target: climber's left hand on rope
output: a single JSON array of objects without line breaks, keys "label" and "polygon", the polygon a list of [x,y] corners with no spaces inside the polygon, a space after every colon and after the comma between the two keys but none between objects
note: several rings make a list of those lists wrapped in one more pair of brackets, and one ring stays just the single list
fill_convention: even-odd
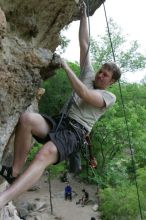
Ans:
[{"label": "climber's left hand on rope", "polygon": [[66,69],[68,68],[68,65],[65,59],[64,58],[60,58],[60,62],[61,68]]},{"label": "climber's left hand on rope", "polygon": [[86,14],[86,10],[87,8],[85,2],[82,0],[79,2],[79,6],[81,15],[85,15]]}]

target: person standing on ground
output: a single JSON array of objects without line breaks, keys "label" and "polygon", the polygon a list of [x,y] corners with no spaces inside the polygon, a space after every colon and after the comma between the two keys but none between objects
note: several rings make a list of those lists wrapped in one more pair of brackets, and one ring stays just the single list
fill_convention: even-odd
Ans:
[{"label": "person standing on ground", "polygon": [[72,201],[72,188],[68,182],[65,188],[65,199],[66,201],[69,197],[70,201]]},{"label": "person standing on ground", "polygon": [[77,204],[81,204],[82,206],[86,205],[89,199],[89,193],[84,189],[82,189],[82,195],[81,200],[80,198],[78,202],[75,203]]}]

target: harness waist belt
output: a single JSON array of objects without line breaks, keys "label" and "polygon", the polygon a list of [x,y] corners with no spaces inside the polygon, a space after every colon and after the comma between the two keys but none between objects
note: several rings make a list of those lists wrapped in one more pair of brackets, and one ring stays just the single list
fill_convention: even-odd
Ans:
[{"label": "harness waist belt", "polygon": [[84,133],[86,133],[90,132],[81,124],[74,119],[69,117],[69,121],[74,125],[80,128],[84,131],[86,132]]}]

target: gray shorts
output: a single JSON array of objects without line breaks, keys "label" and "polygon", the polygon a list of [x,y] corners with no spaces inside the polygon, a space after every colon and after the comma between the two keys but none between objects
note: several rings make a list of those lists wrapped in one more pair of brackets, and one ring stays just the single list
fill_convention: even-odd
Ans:
[{"label": "gray shorts", "polygon": [[71,153],[79,151],[80,147],[84,142],[87,131],[83,126],[73,119],[70,118],[65,116],[60,123],[60,120],[61,116],[54,117],[50,117],[46,115],[42,114],[42,115],[48,123],[52,125],[51,127],[52,127],[50,131],[44,139],[43,137],[43,139],[36,136],[33,136],[38,142],[44,144],[49,141],[52,141],[55,145],[57,148],[59,154],[59,158],[57,162],[58,163],[62,161],[67,159]]}]

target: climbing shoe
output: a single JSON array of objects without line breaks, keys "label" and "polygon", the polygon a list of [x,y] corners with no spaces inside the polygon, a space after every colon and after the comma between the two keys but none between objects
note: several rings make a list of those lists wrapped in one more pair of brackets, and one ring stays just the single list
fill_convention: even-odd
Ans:
[{"label": "climbing shoe", "polygon": [[11,184],[15,181],[16,177],[13,177],[12,174],[12,167],[8,167],[3,165],[0,171],[0,175],[4,178],[5,178],[8,183]]}]

